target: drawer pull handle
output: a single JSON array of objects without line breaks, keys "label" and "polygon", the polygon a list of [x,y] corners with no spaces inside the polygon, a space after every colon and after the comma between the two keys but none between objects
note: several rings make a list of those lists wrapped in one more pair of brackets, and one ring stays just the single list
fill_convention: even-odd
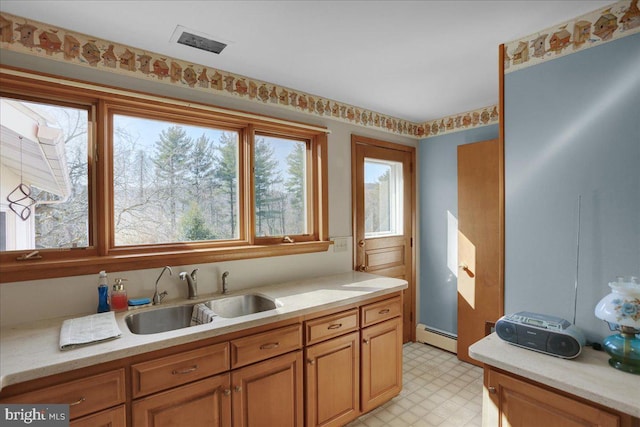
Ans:
[{"label": "drawer pull handle", "polygon": [[386,308],[379,311],[379,313],[380,315],[387,314],[390,312],[390,309]]},{"label": "drawer pull handle", "polygon": [[333,329],[338,329],[342,327],[342,324],[340,323],[336,323],[338,324],[332,324],[328,326],[328,329],[332,330]]},{"label": "drawer pull handle", "polygon": [[367,338],[363,339],[363,342],[366,344],[370,343],[369,342],[369,340],[370,339]]},{"label": "drawer pull handle", "polygon": [[231,390],[229,389],[224,389],[223,392],[224,396],[229,396],[231,394]]},{"label": "drawer pull handle", "polygon": [[81,398],[74,402],[69,404],[69,406],[74,406],[78,405],[82,403],[86,400],[85,397],[81,397]]},{"label": "drawer pull handle", "polygon": [[279,346],[279,342],[275,342],[273,343],[269,343],[261,345],[260,348],[262,350],[270,349],[274,349],[278,347]]},{"label": "drawer pull handle", "polygon": [[190,373],[195,371],[198,369],[198,365],[194,365],[190,367],[185,369],[179,370],[173,370],[172,373],[174,375],[181,375]]},{"label": "drawer pull handle", "polygon": [[242,390],[241,386],[235,386],[234,389],[237,392],[241,392]]},{"label": "drawer pull handle", "polygon": [[492,394],[496,394],[497,391],[495,387],[491,386],[489,386],[488,389],[489,393]]},{"label": "drawer pull handle", "polygon": [[313,359],[308,359],[308,363],[311,365],[314,365],[315,364],[315,360]]}]

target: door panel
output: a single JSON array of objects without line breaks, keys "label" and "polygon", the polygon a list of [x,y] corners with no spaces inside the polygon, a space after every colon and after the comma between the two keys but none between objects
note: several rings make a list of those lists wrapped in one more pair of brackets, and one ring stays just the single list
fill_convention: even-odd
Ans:
[{"label": "door panel", "polygon": [[406,280],[410,285],[404,292],[405,305],[403,315],[403,342],[415,340],[415,282],[413,241],[415,206],[413,162],[415,155],[415,148],[354,136],[352,136],[352,178],[354,233],[354,269],[374,274]]},{"label": "door panel", "polygon": [[502,314],[503,309],[502,282],[501,272],[503,255],[502,234],[502,178],[500,164],[499,141],[496,139],[458,146],[458,336],[458,359],[478,365],[482,364],[468,356],[468,347],[485,336],[486,322],[495,322]]}]

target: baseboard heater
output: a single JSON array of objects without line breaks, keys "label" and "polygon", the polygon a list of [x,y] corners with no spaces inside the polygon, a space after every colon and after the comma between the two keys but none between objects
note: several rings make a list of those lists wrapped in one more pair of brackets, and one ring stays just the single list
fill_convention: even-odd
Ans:
[{"label": "baseboard heater", "polygon": [[419,342],[429,344],[447,351],[457,354],[457,336],[447,332],[421,324],[418,324],[416,332],[416,340]]}]

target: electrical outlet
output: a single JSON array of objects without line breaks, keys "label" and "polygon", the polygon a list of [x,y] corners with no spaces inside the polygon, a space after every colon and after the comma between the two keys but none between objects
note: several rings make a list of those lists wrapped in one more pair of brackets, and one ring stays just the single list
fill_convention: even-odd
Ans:
[{"label": "electrical outlet", "polygon": [[332,239],[334,243],[333,246],[333,251],[336,252],[346,252],[347,250],[347,238],[343,237],[337,237]]}]

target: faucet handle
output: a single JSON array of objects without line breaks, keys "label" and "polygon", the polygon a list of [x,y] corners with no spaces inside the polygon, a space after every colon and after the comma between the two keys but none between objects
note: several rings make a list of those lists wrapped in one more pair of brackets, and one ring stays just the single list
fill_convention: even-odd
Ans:
[{"label": "faucet handle", "polygon": [[199,269],[200,268],[197,268],[193,270],[191,274],[191,276],[195,281],[196,277],[196,274]]}]

